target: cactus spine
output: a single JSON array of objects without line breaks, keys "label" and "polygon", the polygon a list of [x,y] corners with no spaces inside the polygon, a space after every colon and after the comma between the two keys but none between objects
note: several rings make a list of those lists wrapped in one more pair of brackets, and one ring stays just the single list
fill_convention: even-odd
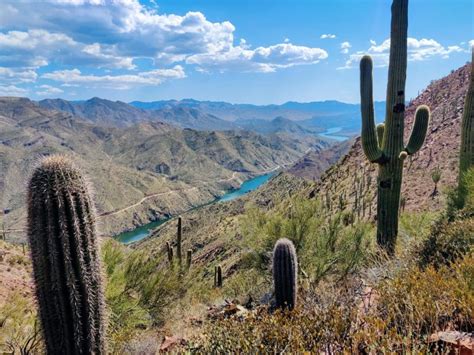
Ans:
[{"label": "cactus spine", "polygon": [[421,147],[426,136],[430,113],[428,107],[422,105],[416,110],[415,121],[408,144],[404,146],[403,138],[404,130],[405,98],[405,88],[407,60],[408,0],[394,0],[392,4],[391,36],[386,115],[384,126],[375,127],[372,81],[372,60],[370,56],[364,56],[360,62],[362,130],[361,139],[364,152],[369,161],[379,165],[378,179],[377,210],[377,242],[390,255],[394,253],[395,245],[398,232],[398,216],[403,167],[404,152],[409,155],[415,154]]},{"label": "cactus spine", "polygon": [[292,242],[285,238],[283,238],[278,240],[274,247],[273,256],[273,277],[275,290],[276,306],[280,308],[287,308],[292,309],[296,306],[297,298],[297,271],[298,267],[296,251]]},{"label": "cactus spine", "polygon": [[465,102],[462,120],[461,143],[460,154],[459,177],[459,195],[462,205],[464,205],[464,201],[466,194],[463,176],[470,168],[474,166],[474,132],[473,128],[474,124],[474,54],[474,48],[473,46],[472,51],[471,72],[469,86]]},{"label": "cactus spine", "polygon": [[48,354],[96,354],[105,353],[105,339],[104,300],[101,282],[101,273],[95,228],[95,216],[87,185],[79,170],[66,158],[59,156],[52,156],[43,160],[38,168],[34,171],[28,186],[28,237],[31,250],[35,288],[46,348]]}]

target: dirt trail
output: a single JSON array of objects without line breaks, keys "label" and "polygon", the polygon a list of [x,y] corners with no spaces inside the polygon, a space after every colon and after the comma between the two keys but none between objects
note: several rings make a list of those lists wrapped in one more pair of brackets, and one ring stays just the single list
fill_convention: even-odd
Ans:
[{"label": "dirt trail", "polygon": [[102,217],[114,215],[125,211],[138,206],[147,200],[155,197],[174,193],[186,192],[190,191],[195,190],[198,188],[196,187],[190,187],[192,188],[184,189],[172,190],[165,192],[151,194],[144,197],[139,201],[133,204],[117,210],[105,212],[100,214],[98,217],[100,218]]}]

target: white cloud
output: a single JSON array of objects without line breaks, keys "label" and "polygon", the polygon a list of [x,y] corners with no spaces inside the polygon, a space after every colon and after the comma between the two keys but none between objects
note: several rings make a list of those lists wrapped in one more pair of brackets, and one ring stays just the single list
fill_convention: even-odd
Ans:
[{"label": "white cloud", "polygon": [[178,65],[170,69],[158,69],[150,71],[142,72],[135,74],[109,75],[102,75],[84,74],[78,69],[53,71],[42,75],[41,78],[60,82],[70,86],[79,84],[85,87],[97,87],[124,90],[135,86],[150,85],[158,85],[168,79],[177,79],[185,77],[184,69]]},{"label": "white cloud", "polygon": [[[446,47],[442,45],[434,39],[424,39],[408,38],[407,42],[408,48],[408,61],[423,61],[438,57],[445,59],[447,59],[451,53],[462,52],[462,48],[456,45]],[[374,66],[379,67],[384,67],[388,65],[389,61],[390,39],[387,39],[378,45],[374,40],[370,41],[371,45],[367,51],[361,51],[351,54],[344,67],[339,69],[352,68],[358,65],[363,55],[370,54],[374,62]]]},{"label": "white cloud", "polygon": [[201,69],[208,68],[215,68],[221,71],[231,70],[232,69],[240,71],[249,72],[253,71],[258,72],[273,72],[281,68],[286,68],[298,65],[318,63],[321,59],[325,59],[329,56],[326,51],[322,49],[294,45],[290,43],[282,43],[267,47],[260,47],[252,49],[246,46],[240,46],[231,47],[229,50],[213,54],[200,54],[189,57],[186,62],[189,64],[197,64]]},{"label": "white cloud", "polygon": [[467,43],[469,43],[469,47],[470,49],[474,47],[474,40],[471,40]]},{"label": "white cloud", "polygon": [[76,41],[72,38],[62,33],[54,33],[43,30],[37,30],[0,32],[0,64],[4,66],[13,67],[24,67],[35,68],[47,65],[52,62],[74,65],[80,64],[91,65],[102,67],[123,68],[131,69],[134,68],[131,57],[122,57],[116,54],[116,47],[112,45],[102,45],[95,43],[88,45],[83,44]]},{"label": "white cloud", "polygon": [[[33,70],[51,65],[60,68],[80,68],[84,67],[133,70],[130,75],[123,74],[115,75],[113,71],[108,75],[74,75],[75,78],[88,78],[96,82],[109,83],[114,80],[132,82],[136,85],[155,85],[167,78],[162,70],[170,70],[175,73],[168,78],[184,77],[184,69],[158,69],[156,74],[135,73],[136,65],[143,60],[148,60],[157,67],[167,67],[171,65],[195,65],[197,70],[205,72],[215,69],[220,71],[235,70],[240,71],[269,72],[298,65],[314,64],[328,57],[327,52],[321,48],[293,45],[288,38],[281,43],[263,47],[252,47],[242,39],[238,42],[234,37],[236,27],[228,21],[216,22],[209,21],[201,12],[189,12],[183,15],[162,14],[136,0],[44,0],[40,2],[28,0],[2,0],[2,10],[0,14],[0,24],[4,32],[0,32],[0,66]],[[76,84],[63,78],[63,83]],[[53,78],[61,71],[55,70]],[[336,38],[331,33],[327,38]]]},{"label": "white cloud", "polygon": [[341,50],[341,53],[346,54],[350,53],[349,52],[349,49],[353,46],[349,43],[351,42],[346,41],[344,42],[342,42],[340,46]]},{"label": "white cloud", "polygon": [[55,0],[36,2],[13,0],[3,0],[0,21],[3,28],[18,28],[18,24],[22,24],[26,29],[37,28],[53,33],[60,33],[84,45],[99,43],[103,46],[113,43],[115,55],[121,57],[142,57],[153,58],[158,61],[176,62],[184,60],[187,56],[202,53],[212,53],[224,50],[233,44],[235,27],[229,21],[219,22],[209,22],[201,12],[189,12],[182,16],[171,14],[159,14],[154,10],[148,9],[137,0],[90,1],[82,0]]},{"label": "white cloud", "polygon": [[21,68],[10,68],[0,67],[0,80],[4,82],[17,83],[27,83],[36,81],[38,75],[34,70]]},{"label": "white cloud", "polygon": [[0,85],[0,96],[25,96],[28,92],[28,90],[15,86],[11,85],[7,86],[4,86]]},{"label": "white cloud", "polygon": [[48,85],[42,85],[40,86],[39,87],[40,91],[37,91],[36,94],[40,96],[50,96],[59,94],[64,92],[62,89]]},{"label": "white cloud", "polygon": [[336,35],[334,34],[323,34],[319,37],[322,39],[335,39],[336,37]]}]

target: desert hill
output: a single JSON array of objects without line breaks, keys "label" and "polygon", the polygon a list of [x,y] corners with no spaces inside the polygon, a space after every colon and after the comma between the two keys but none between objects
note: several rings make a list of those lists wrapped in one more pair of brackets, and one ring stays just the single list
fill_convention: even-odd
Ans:
[{"label": "desert hill", "polygon": [[[431,176],[432,172],[439,167],[441,171],[441,179],[438,185],[438,191],[455,185],[458,172],[458,160],[460,141],[460,127],[465,97],[469,83],[470,63],[452,72],[447,76],[434,81],[415,99],[411,101],[407,107],[405,122],[405,143],[413,126],[414,115],[417,107],[423,104],[427,105],[432,112],[425,143],[418,153],[407,159],[404,166],[402,190],[402,200],[404,200],[404,209],[417,211],[428,210],[436,210],[442,207],[443,203],[442,194],[433,195],[434,187]],[[363,154],[359,136],[355,141],[349,152],[339,163],[328,170],[314,190],[313,195],[322,197],[329,191],[332,199],[330,208],[337,209],[339,196],[343,196],[349,209],[354,207],[357,194],[361,208],[365,207],[365,215],[373,217],[375,204],[377,165],[369,163]],[[301,175],[297,168],[290,170],[297,175]],[[358,213],[364,214],[362,210]]]},{"label": "desert hill", "polygon": [[105,215],[101,220],[103,232],[117,232],[138,224],[143,224],[160,216],[178,213],[213,199],[231,187],[236,187],[245,179],[288,164],[295,161],[310,149],[321,150],[329,145],[315,137],[298,138],[283,136],[264,136],[244,131],[208,132],[177,128],[160,121],[141,121],[128,127],[113,127],[98,124],[66,112],[47,109],[27,99],[21,98],[0,98],[0,184],[2,209],[11,209],[7,222],[9,229],[21,229],[24,224],[24,192],[27,179],[38,158],[46,154],[61,153],[72,155],[91,179],[95,189],[98,212]]},{"label": "desert hill", "polygon": [[[373,218],[375,212],[376,178],[376,166],[368,163],[364,156],[360,146],[360,137],[355,140],[335,147],[322,153],[308,153],[285,172],[274,177],[263,187],[238,200],[224,204],[220,203],[183,214],[183,233],[188,233],[185,248],[191,248],[195,254],[197,263],[203,265],[217,258],[231,273],[236,267],[239,259],[236,253],[235,244],[242,232],[241,220],[252,208],[256,207],[261,210],[276,210],[289,204],[287,197],[318,198],[327,209],[327,195],[330,200],[330,210],[337,211],[339,207],[339,195],[344,196],[345,201],[344,210],[354,210],[356,192],[360,199],[358,202],[360,218]],[[405,162],[403,193],[406,199],[405,209],[416,211],[442,208],[444,201],[441,193],[435,196],[431,196],[434,186],[431,180],[431,170],[439,166],[442,171],[442,176],[438,188],[442,190],[455,184],[457,173],[458,155],[460,140],[460,123],[470,70],[470,66],[466,65],[439,80],[435,81],[407,106],[406,135],[410,132],[416,107],[424,103],[431,107],[432,117],[426,143],[417,155]],[[174,241],[176,230],[176,224],[172,221],[161,226],[150,237],[133,247],[151,251],[156,254],[163,253],[166,241]],[[321,170],[336,160],[337,154],[332,153],[344,151],[349,152],[323,174]]]}]

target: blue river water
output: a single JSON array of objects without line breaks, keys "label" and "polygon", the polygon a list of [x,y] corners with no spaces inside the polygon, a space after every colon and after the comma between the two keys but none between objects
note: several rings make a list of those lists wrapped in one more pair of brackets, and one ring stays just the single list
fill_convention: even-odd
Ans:
[{"label": "blue river water", "polygon": [[[243,182],[239,188],[228,192],[211,203],[223,202],[230,201],[256,189],[267,182],[276,173],[270,173],[263,175],[261,175]],[[144,225],[127,232],[122,233],[116,236],[115,239],[125,244],[136,242],[148,236],[152,230],[169,220],[171,218],[165,218]],[[208,205],[209,203],[203,205]],[[199,208],[200,206],[194,208]]]},{"label": "blue river water", "polygon": [[325,132],[317,134],[320,136],[331,139],[341,142],[347,140],[349,137],[335,134],[339,132],[344,128],[342,127],[334,127],[326,130]]}]

